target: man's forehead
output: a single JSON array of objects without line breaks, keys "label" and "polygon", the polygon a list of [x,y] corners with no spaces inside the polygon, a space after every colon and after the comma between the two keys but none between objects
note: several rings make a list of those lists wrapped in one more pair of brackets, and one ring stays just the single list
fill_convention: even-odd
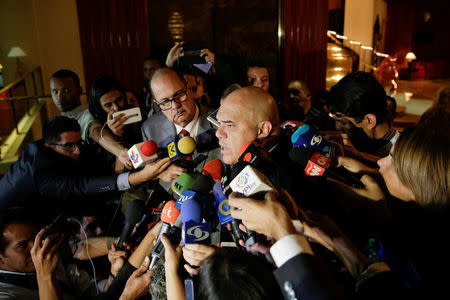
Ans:
[{"label": "man's forehead", "polygon": [[75,83],[72,77],[67,77],[65,78],[51,78],[50,81],[50,85],[54,87],[75,86]]},{"label": "man's forehead", "polygon": [[179,90],[184,88],[184,82],[175,74],[164,74],[166,75],[161,75],[156,78],[152,79],[151,85],[154,95],[156,99],[161,99],[174,96],[172,95]]}]

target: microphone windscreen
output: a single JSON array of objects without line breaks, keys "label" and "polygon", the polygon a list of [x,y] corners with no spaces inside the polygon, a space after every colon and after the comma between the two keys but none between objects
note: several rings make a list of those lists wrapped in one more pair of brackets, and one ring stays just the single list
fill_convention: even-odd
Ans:
[{"label": "microphone windscreen", "polygon": [[202,195],[204,195],[208,194],[211,190],[213,186],[214,182],[211,177],[201,174],[196,177],[196,178],[194,182],[191,187],[191,190],[198,193]]},{"label": "microphone windscreen", "polygon": [[195,178],[187,173],[182,173],[172,184],[172,188],[173,192],[180,196],[184,189],[190,189],[195,180]]},{"label": "microphone windscreen", "polygon": [[144,207],[144,201],[138,200],[132,200],[128,205],[126,212],[126,223],[133,224],[135,224],[139,222],[142,216]]},{"label": "microphone windscreen", "polygon": [[201,223],[202,221],[203,216],[202,207],[200,203],[197,200],[193,199],[189,199],[185,201],[184,201],[181,206],[181,212],[180,216],[183,223],[191,221],[198,222],[196,223]]},{"label": "microphone windscreen", "polygon": [[308,161],[315,152],[315,150],[314,149],[306,148],[294,147],[296,148],[292,148],[289,152],[289,158],[293,161],[299,164],[303,167],[307,165]]},{"label": "microphone windscreen", "polygon": [[193,138],[189,136],[185,136],[178,141],[177,147],[180,152],[185,155],[187,155],[193,153],[196,147],[196,143],[194,139]]},{"label": "microphone windscreen", "polygon": [[151,156],[157,153],[158,149],[158,146],[155,141],[151,140],[147,140],[149,141],[145,141],[141,146],[140,151],[144,156]]},{"label": "microphone windscreen", "polygon": [[213,178],[214,182],[215,181],[221,180],[221,179],[223,175],[223,166],[222,162],[218,159],[214,159],[205,164],[204,169],[203,167],[202,173],[209,176]]},{"label": "microphone windscreen", "polygon": [[175,223],[175,222],[178,217],[180,213],[179,210],[174,207],[176,201],[172,200],[166,203],[162,211],[161,215],[161,219],[163,222],[172,224]]}]

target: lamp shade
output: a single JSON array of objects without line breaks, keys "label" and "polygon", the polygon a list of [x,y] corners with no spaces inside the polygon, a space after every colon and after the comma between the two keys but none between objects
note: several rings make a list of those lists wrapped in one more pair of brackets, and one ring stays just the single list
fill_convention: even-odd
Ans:
[{"label": "lamp shade", "polygon": [[19,47],[12,47],[9,53],[8,52],[8,57],[22,57],[26,56],[25,52]]},{"label": "lamp shade", "polygon": [[408,52],[405,57],[406,60],[409,61],[415,60],[416,58],[415,54],[412,52]]}]

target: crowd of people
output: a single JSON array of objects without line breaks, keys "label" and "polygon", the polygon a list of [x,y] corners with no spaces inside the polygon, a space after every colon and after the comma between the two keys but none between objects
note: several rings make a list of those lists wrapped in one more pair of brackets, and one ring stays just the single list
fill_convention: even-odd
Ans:
[{"label": "crowd of people", "polygon": [[[395,103],[372,74],[361,72],[349,73],[329,90],[312,94],[304,81],[294,80],[286,87],[288,100],[277,102],[271,94],[269,66],[249,63],[245,68],[244,80],[225,87],[220,81],[214,55],[209,49],[199,49],[196,63],[186,59],[182,43],[175,43],[164,62],[148,56],[143,63],[145,81],[142,91],[137,97],[115,78],[106,75],[95,79],[88,92],[88,109],[81,102],[82,89],[77,73],[64,69],[54,72],[49,83],[53,102],[61,114],[46,121],[42,130],[42,139],[28,144],[0,182],[0,299],[142,299],[358,299],[409,298],[445,299],[449,294],[446,284],[450,267],[446,258],[445,231],[450,222],[449,121],[448,89],[442,91],[434,106],[424,113],[417,124],[400,132],[394,128]],[[130,108],[138,108],[140,119],[129,123],[134,116],[127,114]]]}]

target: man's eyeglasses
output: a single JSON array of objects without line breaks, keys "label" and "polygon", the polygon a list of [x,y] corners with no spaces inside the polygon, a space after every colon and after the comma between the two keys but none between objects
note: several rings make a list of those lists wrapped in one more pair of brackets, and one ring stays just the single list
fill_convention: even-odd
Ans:
[{"label": "man's eyeglasses", "polygon": [[72,151],[76,150],[76,146],[79,149],[85,145],[85,142],[82,140],[76,143],[73,143],[69,142],[64,144],[54,143],[49,144],[49,145],[58,146],[63,148],[67,151]]},{"label": "man's eyeglasses", "polygon": [[172,102],[174,101],[179,104],[187,100],[186,86],[184,89],[179,91],[171,98],[167,98],[162,100],[158,102],[157,103],[155,99],[156,104],[164,111],[170,109],[172,106]]}]

